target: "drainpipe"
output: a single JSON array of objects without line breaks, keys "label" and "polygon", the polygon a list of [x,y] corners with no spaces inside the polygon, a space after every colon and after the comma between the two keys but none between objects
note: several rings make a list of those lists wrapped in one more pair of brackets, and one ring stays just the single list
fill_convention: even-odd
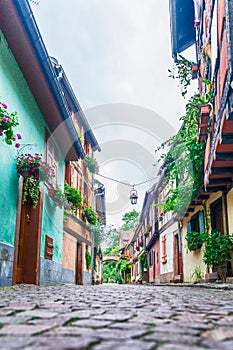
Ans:
[{"label": "drainpipe", "polygon": [[223,224],[224,234],[228,234],[229,232],[228,220],[227,205],[226,192],[224,191],[222,191],[222,200],[223,216]]},{"label": "drainpipe", "polygon": [[[94,285],[94,274],[95,256],[94,257],[95,250],[95,241],[96,239],[95,234],[96,234],[94,229],[93,228],[91,233],[92,235],[92,246],[91,263],[91,284]],[[105,188],[103,187],[99,187],[101,188],[98,188],[94,191],[94,195],[93,208],[96,212],[96,197],[98,196],[102,196],[104,194]],[[97,191],[101,191],[100,190],[102,191],[98,193]],[[97,193],[95,193],[96,190]]]},{"label": "drainpipe", "polygon": [[178,224],[178,242],[179,258],[179,273],[181,282],[183,282],[183,267],[182,250],[182,231],[181,222],[179,219]]}]

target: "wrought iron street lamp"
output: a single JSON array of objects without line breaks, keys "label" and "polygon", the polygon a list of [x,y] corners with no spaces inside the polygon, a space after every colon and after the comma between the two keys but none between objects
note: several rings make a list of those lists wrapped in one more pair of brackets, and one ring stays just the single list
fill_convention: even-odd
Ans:
[{"label": "wrought iron street lamp", "polygon": [[129,197],[131,201],[131,204],[135,205],[136,204],[137,204],[138,195],[136,190],[133,188],[130,193],[130,197]]}]

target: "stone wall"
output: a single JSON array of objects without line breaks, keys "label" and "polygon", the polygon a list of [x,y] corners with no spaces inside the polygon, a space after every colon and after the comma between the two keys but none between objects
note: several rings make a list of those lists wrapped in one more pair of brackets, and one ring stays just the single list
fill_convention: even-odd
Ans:
[{"label": "stone wall", "polygon": [[7,286],[11,286],[12,284],[13,267],[14,253],[14,247],[10,245],[0,242],[0,287]]}]

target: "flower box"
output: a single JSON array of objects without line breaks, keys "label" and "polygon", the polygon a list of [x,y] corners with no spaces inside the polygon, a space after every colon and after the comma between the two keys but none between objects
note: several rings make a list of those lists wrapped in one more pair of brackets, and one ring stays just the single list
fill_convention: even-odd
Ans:
[{"label": "flower box", "polygon": [[209,117],[210,113],[211,107],[209,104],[205,104],[201,106],[200,107],[200,115],[201,119],[204,117]]}]

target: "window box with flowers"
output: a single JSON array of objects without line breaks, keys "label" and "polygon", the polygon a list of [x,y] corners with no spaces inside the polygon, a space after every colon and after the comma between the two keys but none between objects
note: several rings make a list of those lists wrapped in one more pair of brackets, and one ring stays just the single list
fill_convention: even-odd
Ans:
[{"label": "window box with flowers", "polygon": [[48,190],[48,194],[54,202],[56,207],[58,207],[61,209],[64,207],[65,210],[70,210],[74,209],[74,207],[70,201],[68,199],[66,195],[58,185],[55,189],[53,188],[51,188]]},{"label": "window box with flowers", "polygon": [[85,162],[89,171],[93,174],[98,174],[99,168],[98,162],[96,160],[89,156],[86,156],[84,159]]},{"label": "window box with flowers", "polygon": [[33,209],[37,206],[39,198],[40,186],[40,181],[45,182],[49,184],[54,175],[53,168],[45,162],[42,161],[42,154],[36,154],[35,155],[27,154],[22,154],[17,156],[17,172],[18,176],[22,176],[24,178],[22,200],[22,205],[26,202],[29,196],[31,198],[33,205]]},{"label": "window box with flowers", "polygon": [[18,148],[20,147],[20,143],[16,142],[17,138],[19,141],[22,137],[20,133],[15,135],[13,131],[13,128],[18,126],[19,124],[17,114],[17,112],[13,112],[10,114],[7,109],[8,109],[8,106],[0,100],[0,136],[2,136],[4,142],[8,145],[12,145],[14,141],[15,143],[15,147]]},{"label": "window box with flowers", "polygon": [[90,207],[89,207],[85,204],[84,203],[83,212],[85,217],[89,224],[94,225],[96,225],[98,220],[98,217],[96,212]]}]

